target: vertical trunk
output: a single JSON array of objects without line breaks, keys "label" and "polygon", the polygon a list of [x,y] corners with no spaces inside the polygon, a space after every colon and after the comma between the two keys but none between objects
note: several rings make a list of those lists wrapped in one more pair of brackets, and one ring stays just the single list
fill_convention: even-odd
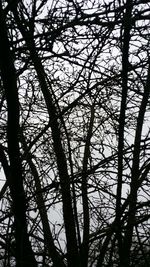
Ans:
[{"label": "vertical trunk", "polygon": [[10,174],[8,184],[9,184],[13,205],[12,207],[14,216],[15,239],[16,241],[16,266],[18,267],[37,266],[31,246],[27,232],[26,217],[26,203],[23,185],[22,169],[21,165],[19,147],[19,105],[16,79],[15,70],[11,53],[8,40],[5,19],[1,3],[0,4],[0,63],[1,75],[6,96],[7,105],[8,111],[7,134],[8,142],[8,150],[10,165]]},{"label": "vertical trunk", "polygon": [[123,246],[124,256],[122,259],[122,265],[120,266],[127,267],[128,267],[130,263],[130,250],[132,242],[133,229],[135,222],[136,209],[137,197],[137,192],[139,184],[138,182],[139,180],[139,173],[140,153],[140,147],[141,137],[144,119],[144,116],[146,111],[146,107],[148,103],[150,91],[150,58],[149,60],[149,67],[147,77],[147,81],[144,90],[144,94],[142,99],[138,117],[137,120],[136,132],[135,137],[134,147],[133,158],[133,163],[132,170],[131,183],[130,188],[131,188],[129,204],[128,218],[124,241]]},{"label": "vertical trunk", "polygon": [[121,217],[121,206],[122,186],[122,182],[123,162],[123,158],[124,138],[125,116],[126,107],[126,103],[128,88],[128,84],[127,86],[128,80],[128,65],[129,47],[130,37],[131,21],[132,1],[133,0],[127,0],[126,5],[126,12],[124,18],[124,25],[123,30],[124,28],[123,41],[122,62],[122,94],[121,105],[119,123],[119,131],[118,152],[118,181],[117,188],[116,209],[116,215],[117,229],[116,231],[118,243],[119,255],[120,260],[121,260],[123,251],[122,252],[122,247],[121,226],[121,221],[120,223]]},{"label": "vertical trunk", "polygon": [[44,78],[42,65],[40,63],[37,58],[33,58],[33,59],[35,66],[39,79],[42,91],[45,98],[46,103],[51,122],[51,126],[54,149],[56,156],[57,164],[59,172],[60,182],[62,195],[63,209],[64,221],[66,233],[67,243],[68,266],[71,267],[75,266],[73,267],[79,266],[78,252],[76,236],[75,223],[72,206],[72,202],[70,186],[70,181],[67,169],[67,165],[66,160],[61,141],[61,134],[58,123],[56,111],[50,94],[46,82]]},{"label": "vertical trunk", "polygon": [[87,169],[89,156],[90,148],[90,142],[92,134],[94,119],[94,108],[92,105],[91,110],[91,116],[90,120],[89,127],[86,140],[85,147],[83,162],[83,166],[82,183],[82,192],[83,210],[83,242],[81,251],[82,259],[82,265],[83,267],[87,267],[88,261],[89,243],[89,229],[90,225],[89,210],[88,199],[87,180],[87,173],[86,175]]}]

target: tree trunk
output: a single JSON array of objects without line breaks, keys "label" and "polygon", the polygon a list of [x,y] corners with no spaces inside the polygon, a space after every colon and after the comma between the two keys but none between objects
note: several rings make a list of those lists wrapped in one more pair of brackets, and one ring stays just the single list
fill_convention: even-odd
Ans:
[{"label": "tree trunk", "polygon": [[5,92],[7,104],[8,114],[7,128],[8,150],[10,165],[10,174],[8,184],[9,184],[12,200],[12,208],[14,216],[15,242],[16,240],[16,267],[25,267],[30,266],[35,267],[37,266],[31,246],[27,232],[26,213],[26,202],[23,185],[22,169],[20,157],[19,146],[19,102],[18,97],[16,76],[15,71],[12,54],[10,50],[8,37],[4,14],[1,3],[0,4],[0,63],[1,75]]}]

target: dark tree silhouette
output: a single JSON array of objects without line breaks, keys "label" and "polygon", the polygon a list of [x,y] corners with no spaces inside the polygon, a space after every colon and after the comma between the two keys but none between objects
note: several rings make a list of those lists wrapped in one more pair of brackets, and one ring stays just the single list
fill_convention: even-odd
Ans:
[{"label": "dark tree silhouette", "polygon": [[0,4],[0,98],[0,160],[1,164],[0,219],[0,265],[23,267],[33,266],[74,267],[112,267],[149,266],[149,211],[150,161],[149,157],[150,141],[149,117],[150,69],[149,47],[150,15],[150,1],[142,0],[137,1],[129,0],[124,1],[74,0],[22,0],[8,1],[2,0]]}]

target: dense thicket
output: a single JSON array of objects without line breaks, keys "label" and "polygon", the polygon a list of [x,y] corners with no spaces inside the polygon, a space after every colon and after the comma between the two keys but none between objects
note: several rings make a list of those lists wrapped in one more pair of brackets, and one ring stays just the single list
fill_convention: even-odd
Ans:
[{"label": "dense thicket", "polygon": [[60,267],[112,267],[149,266],[150,252],[149,246],[150,200],[150,133],[149,122],[150,64],[149,51],[150,29],[150,2],[145,0],[100,0],[0,0],[0,159],[1,165],[0,218],[0,266],[11,267],[47,266]]}]

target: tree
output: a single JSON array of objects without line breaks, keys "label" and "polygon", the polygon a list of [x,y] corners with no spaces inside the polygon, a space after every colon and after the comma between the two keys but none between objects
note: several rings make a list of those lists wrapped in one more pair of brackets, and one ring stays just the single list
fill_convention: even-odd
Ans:
[{"label": "tree", "polygon": [[1,256],[0,261],[3,266],[50,266],[59,267],[116,266],[125,267],[134,266],[138,263],[145,266],[149,266],[149,252],[147,248],[149,233],[149,172],[150,168],[149,151],[149,102],[150,80],[149,39],[149,16],[150,6],[149,1],[142,0],[110,1],[42,0],[44,1],[33,0],[7,1],[3,0],[0,4],[0,75],[1,79],[0,96],[0,151],[1,173],[3,180],[0,196],[1,205],[0,212],[0,244]]}]

